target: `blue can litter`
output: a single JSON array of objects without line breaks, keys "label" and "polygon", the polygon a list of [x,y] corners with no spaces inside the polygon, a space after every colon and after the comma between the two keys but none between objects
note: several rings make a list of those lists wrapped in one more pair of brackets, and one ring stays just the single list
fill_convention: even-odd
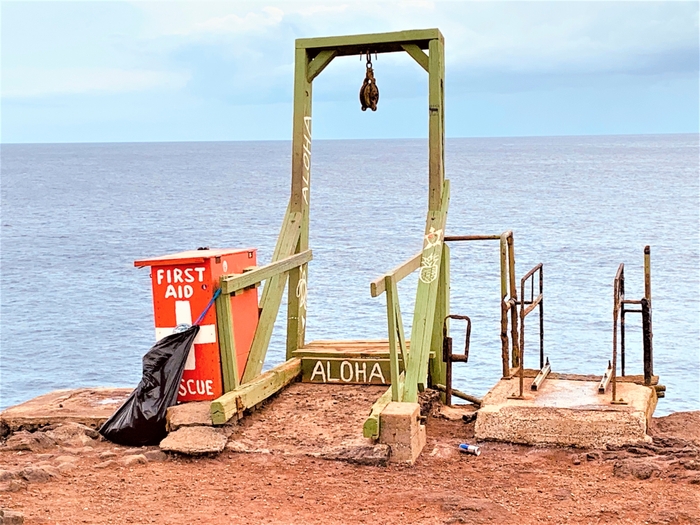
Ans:
[{"label": "blue can litter", "polygon": [[460,452],[477,456],[479,456],[481,453],[480,447],[464,443],[459,445],[459,448]]}]

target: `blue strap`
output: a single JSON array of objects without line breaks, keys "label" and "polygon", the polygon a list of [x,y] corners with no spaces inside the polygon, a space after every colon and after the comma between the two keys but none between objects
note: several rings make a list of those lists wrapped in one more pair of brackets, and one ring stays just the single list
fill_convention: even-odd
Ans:
[{"label": "blue strap", "polygon": [[199,325],[202,321],[205,316],[216,300],[221,294],[221,290],[219,287],[215,292],[212,298],[204,310],[193,324],[194,325]]}]

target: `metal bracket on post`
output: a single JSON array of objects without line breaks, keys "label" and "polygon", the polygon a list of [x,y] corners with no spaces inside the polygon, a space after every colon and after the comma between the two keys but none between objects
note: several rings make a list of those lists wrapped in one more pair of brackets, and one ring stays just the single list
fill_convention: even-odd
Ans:
[{"label": "metal bracket on post", "polygon": [[[446,316],[443,322],[443,359],[446,364],[445,389],[445,406],[451,406],[452,386],[452,362],[467,362],[469,355],[471,324],[471,319],[467,316],[453,314]],[[466,328],[465,347],[464,354],[453,354],[452,349],[452,338],[447,335],[447,319],[464,320],[467,322]]]}]

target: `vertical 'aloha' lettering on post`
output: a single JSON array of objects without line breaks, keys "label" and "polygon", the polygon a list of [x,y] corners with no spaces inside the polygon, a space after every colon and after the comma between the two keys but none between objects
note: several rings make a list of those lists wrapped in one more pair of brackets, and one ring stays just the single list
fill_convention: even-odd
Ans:
[{"label": "vertical 'aloha' lettering on post", "polygon": [[305,116],[304,119],[303,148],[303,160],[304,170],[302,176],[303,184],[302,189],[302,193],[305,204],[309,204],[310,168],[311,152],[311,117]]}]

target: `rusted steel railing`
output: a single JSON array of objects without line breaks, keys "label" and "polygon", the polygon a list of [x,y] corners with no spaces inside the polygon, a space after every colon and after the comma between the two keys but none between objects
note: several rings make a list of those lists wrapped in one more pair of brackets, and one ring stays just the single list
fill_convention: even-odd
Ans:
[{"label": "rusted steel railing", "polygon": [[[613,358],[610,367],[610,382],[612,386],[612,403],[623,403],[623,400],[617,398],[616,380],[617,376],[618,331],[618,319],[620,324],[619,337],[619,344],[621,376],[626,376],[626,315],[630,313],[640,313],[642,318],[644,384],[651,387],[653,374],[653,342],[651,293],[650,246],[644,246],[644,297],[640,300],[625,299],[624,264],[620,264],[614,281],[613,300]],[[599,390],[603,394],[608,383],[602,381]],[[629,305],[638,305],[640,309],[630,309]]]},{"label": "rusted steel railing", "polygon": [[[515,368],[520,364],[518,313],[518,305],[517,286],[515,274],[515,262],[513,232],[509,230],[500,234],[452,236],[445,236],[445,242],[466,241],[483,241],[496,240],[500,241],[500,257],[501,331],[500,335],[502,350],[501,354],[502,366],[502,378],[511,377],[511,366]],[[509,337],[509,323],[510,325],[510,340]]]},{"label": "rusted steel railing", "polygon": [[[453,393],[452,384],[452,363],[459,362],[467,363],[469,356],[471,325],[471,320],[468,316],[462,315],[451,314],[444,319],[443,326],[443,359],[446,365],[445,384],[445,406],[451,406],[451,398]],[[448,337],[448,319],[458,320],[462,320],[466,321],[465,343],[463,354],[453,354],[452,337]]]},{"label": "rusted steel railing", "polygon": [[[539,307],[539,328],[540,350],[540,370],[544,369],[545,365],[544,358],[544,327],[543,296],[543,266],[541,262],[533,268],[522,277],[521,282],[520,327],[520,359],[518,375],[519,377],[519,397],[522,398],[524,391],[524,367],[525,331],[525,317]],[[538,281],[537,296],[535,296],[535,281],[536,277]],[[526,286],[529,281],[529,295],[526,295]]]},{"label": "rusted steel railing", "polygon": [[[613,293],[613,348],[611,376],[610,382],[612,383],[612,403],[618,403],[622,401],[617,399],[617,365],[618,343],[618,319],[622,318],[621,313],[624,309],[625,300],[624,297],[624,264],[620,263],[614,280]],[[624,323],[621,323],[621,333],[624,334]],[[624,342],[624,335],[621,336],[621,342]]]}]

